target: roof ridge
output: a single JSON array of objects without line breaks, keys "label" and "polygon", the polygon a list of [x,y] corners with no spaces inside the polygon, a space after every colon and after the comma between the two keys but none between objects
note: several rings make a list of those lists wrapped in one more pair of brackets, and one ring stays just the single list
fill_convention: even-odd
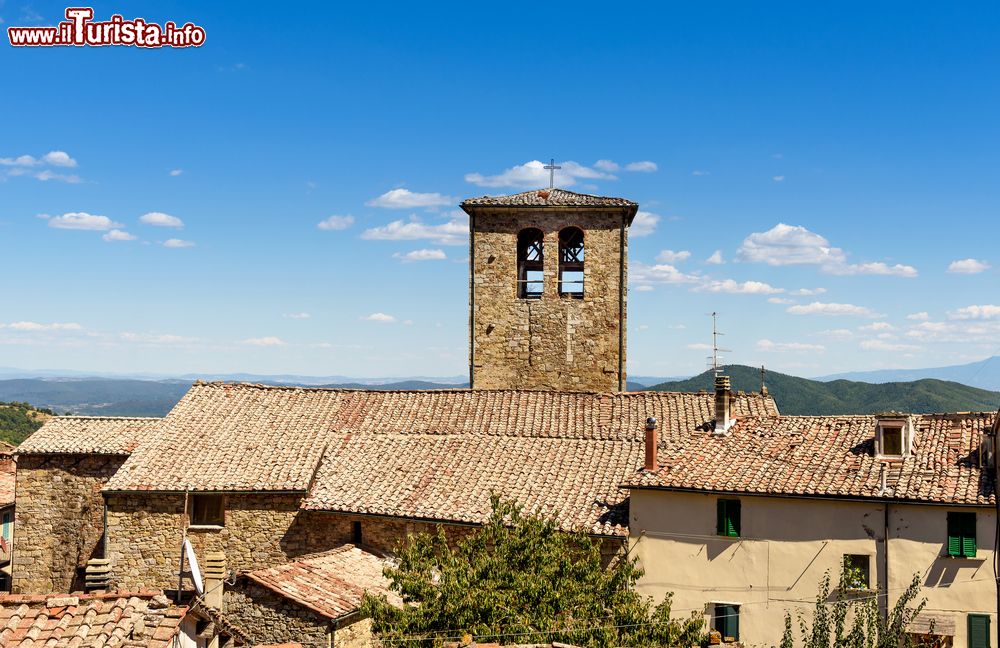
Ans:
[{"label": "roof ridge", "polygon": [[94,420],[162,420],[166,417],[127,416],[110,416],[112,415],[103,416],[67,414],[68,415],[55,415],[49,418],[62,420],[71,419]]}]

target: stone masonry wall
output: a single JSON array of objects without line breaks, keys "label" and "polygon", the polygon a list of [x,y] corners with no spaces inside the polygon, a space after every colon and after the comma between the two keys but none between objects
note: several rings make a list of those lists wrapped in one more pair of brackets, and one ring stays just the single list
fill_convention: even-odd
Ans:
[{"label": "stone masonry wall", "polygon": [[20,593],[70,592],[83,588],[81,573],[90,557],[100,557],[102,550],[104,500],[100,491],[125,460],[125,456],[109,455],[23,455],[17,460],[12,592]]},{"label": "stone masonry wall", "polygon": [[255,644],[281,644],[292,642],[300,643],[304,648],[325,648],[330,644],[327,635],[330,624],[328,619],[273,592],[246,578],[240,578],[232,590],[226,591],[224,597],[224,612],[235,625],[246,632]]},{"label": "stone masonry wall", "polygon": [[[304,555],[328,550],[353,541],[353,521],[362,522],[362,544],[380,551],[391,552],[410,534],[435,529],[432,524],[387,518],[362,517],[300,510],[301,496],[294,494],[231,494],[226,496],[225,526],[209,528],[189,527],[187,534],[200,561],[210,551],[221,551],[226,554],[227,570],[243,571],[281,564]],[[115,586],[127,588],[146,587],[176,589],[184,520],[184,494],[115,494],[107,495],[108,552]],[[473,527],[445,526],[449,536],[454,538],[470,531]]]},{"label": "stone masonry wall", "polygon": [[[528,211],[519,214],[482,212],[475,217],[471,290],[474,327],[470,337],[474,389],[514,389],[527,388],[590,391],[618,391],[625,383],[625,357],[619,358],[620,332],[626,323],[626,312],[620,309],[620,291],[627,289],[620,281],[621,254],[625,254],[627,272],[627,232],[623,251],[620,212],[604,214],[563,211],[544,212]],[[584,296],[582,300],[558,295],[558,231],[573,225],[585,231]],[[518,298],[517,271],[517,233],[528,227],[536,227],[544,233],[543,294],[541,299]]]}]

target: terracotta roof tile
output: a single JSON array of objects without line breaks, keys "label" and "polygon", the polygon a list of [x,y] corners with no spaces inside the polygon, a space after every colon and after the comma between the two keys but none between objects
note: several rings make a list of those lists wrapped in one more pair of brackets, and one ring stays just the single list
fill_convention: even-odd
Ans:
[{"label": "terracotta roof tile", "polygon": [[611,207],[636,209],[638,205],[634,202],[623,198],[591,195],[568,191],[563,189],[555,188],[553,189],[538,189],[510,195],[492,196],[486,196],[465,199],[461,204],[462,209],[480,207]]},{"label": "terracotta roof tile", "polygon": [[386,565],[385,558],[351,545],[344,545],[334,550],[274,567],[247,572],[242,575],[288,599],[331,619],[336,619],[357,611],[364,593],[381,594],[388,596],[390,600],[400,604],[398,597],[389,590],[389,582],[382,573]]},{"label": "terracotta roof tile", "polygon": [[15,498],[15,475],[16,465],[10,457],[0,457],[0,508],[14,504]]},{"label": "terracotta roof tile", "polygon": [[156,434],[161,418],[114,417],[59,416],[50,418],[38,429],[17,447],[17,454],[93,454],[128,455],[141,443],[152,439]]},{"label": "terracotta roof tile", "polygon": [[[911,454],[904,459],[887,462],[873,456],[876,422],[875,416],[812,416],[748,417],[738,420],[724,436],[704,432],[663,440],[660,445],[660,468],[655,474],[637,470],[624,484],[628,486],[723,492],[857,498],[891,498],[897,500],[956,504],[987,505],[995,502],[994,483],[988,471],[977,467],[981,433],[993,426],[994,413],[913,414],[914,439]],[[886,470],[887,492],[881,493],[881,471]]]},{"label": "terracotta roof tile", "polygon": [[[185,608],[173,608],[162,592],[143,590],[136,592],[119,592],[80,594],[19,595],[7,594],[0,595],[0,646],[24,648],[59,648],[73,646],[135,646],[168,647],[179,630]],[[182,614],[166,614],[178,610]]]}]

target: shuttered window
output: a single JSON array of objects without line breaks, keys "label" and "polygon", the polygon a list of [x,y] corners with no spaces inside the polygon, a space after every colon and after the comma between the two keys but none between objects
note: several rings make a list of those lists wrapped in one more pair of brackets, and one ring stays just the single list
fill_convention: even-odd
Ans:
[{"label": "shuttered window", "polygon": [[714,605],[713,624],[713,629],[717,631],[721,634],[723,642],[728,642],[739,641],[739,606],[731,604],[722,604],[718,603]]},{"label": "shuttered window", "polygon": [[967,645],[971,648],[990,648],[990,619],[989,615],[971,614],[968,617],[968,636]]},{"label": "shuttered window", "polygon": [[976,513],[950,512],[947,516],[947,555],[954,557],[975,557],[977,549],[976,534]]},{"label": "shuttered window", "polygon": [[224,504],[223,496],[219,494],[191,494],[191,525],[196,526],[223,526],[225,523]]},{"label": "shuttered window", "polygon": [[717,534],[730,537],[739,537],[741,524],[741,504],[739,500],[723,499],[717,500]]}]

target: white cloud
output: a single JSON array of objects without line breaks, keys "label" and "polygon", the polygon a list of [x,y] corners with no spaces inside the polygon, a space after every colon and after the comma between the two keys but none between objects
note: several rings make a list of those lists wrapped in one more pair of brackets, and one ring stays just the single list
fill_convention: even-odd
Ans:
[{"label": "white cloud", "polygon": [[949,273],[966,274],[976,274],[981,273],[991,268],[991,264],[987,262],[971,258],[961,260],[957,260],[950,263],[947,270]]},{"label": "white cloud", "polygon": [[882,262],[873,262],[857,264],[848,264],[846,255],[842,249],[832,246],[826,238],[801,226],[793,226],[780,223],[768,231],[751,233],[741,244],[737,252],[737,258],[741,261],[763,263],[774,266],[797,265],[817,265],[825,273],[839,275],[860,275],[865,274],[910,277],[917,277],[917,270],[912,266],[900,264],[890,266]]},{"label": "white cloud", "polygon": [[167,248],[172,248],[176,249],[181,248],[187,248],[194,247],[195,243],[191,241],[173,238],[163,241],[163,246]]},{"label": "white cloud", "polygon": [[77,161],[69,156],[65,151],[51,151],[43,156],[42,161],[47,164],[60,167],[77,167]]},{"label": "white cloud", "polygon": [[618,164],[610,160],[606,160],[602,159],[594,163],[594,168],[607,172],[612,173],[618,171],[620,167]]},{"label": "white cloud", "polygon": [[281,317],[290,319],[301,320],[310,319],[311,315],[306,312],[301,312],[297,313],[283,314]]},{"label": "white cloud", "polygon": [[641,284],[635,286],[631,289],[638,292],[649,292],[654,290],[654,286],[647,284]]},{"label": "white cloud", "polygon": [[996,305],[988,304],[986,305],[971,305],[949,313],[949,319],[956,320],[989,320],[1000,319],[1000,306]]},{"label": "white cloud", "polygon": [[26,331],[30,332],[37,331],[79,331],[83,328],[80,324],[71,322],[65,323],[41,323],[30,321],[18,321],[7,324],[0,324],[0,328],[5,328],[17,331]]},{"label": "white cloud", "polygon": [[150,212],[140,216],[139,221],[144,224],[159,227],[183,228],[184,224],[181,219],[165,213],[157,212]]},{"label": "white cloud", "polygon": [[773,182],[782,182],[786,179],[784,175],[777,175],[772,177]]},{"label": "white cloud", "polygon": [[773,287],[766,283],[755,281],[738,282],[732,279],[726,279],[722,280],[709,280],[695,289],[696,292],[728,293],[731,294],[772,294],[784,292],[783,289]]},{"label": "white cloud", "polygon": [[661,216],[645,211],[638,211],[629,229],[629,235],[632,237],[643,237],[652,234],[655,230]]},{"label": "white cloud", "polygon": [[177,177],[183,174],[183,169],[173,169],[169,171],[169,175],[172,177]]},{"label": "white cloud", "polygon": [[908,320],[919,321],[925,321],[930,319],[929,313],[925,311],[921,311],[907,315],[906,317]]},{"label": "white cloud", "polygon": [[816,335],[838,340],[843,340],[852,338],[854,334],[851,330],[843,328],[838,329],[831,329],[819,331]]},{"label": "white cloud", "polygon": [[634,262],[629,269],[629,282],[634,284],[637,290],[644,290],[641,286],[651,286],[655,284],[694,284],[703,281],[703,277],[697,274],[688,274],[682,272],[672,265],[666,264],[647,265],[640,262]]},{"label": "white cloud", "polygon": [[712,255],[705,260],[705,263],[713,265],[720,265],[725,263],[722,254],[721,250],[715,250]]},{"label": "white cloud", "polygon": [[332,231],[349,229],[354,224],[355,220],[353,216],[349,215],[344,216],[338,215],[332,215],[317,224],[317,228],[321,230]]},{"label": "white cloud", "polygon": [[0,165],[5,166],[22,166],[20,167],[34,166],[40,164],[40,161],[29,155],[22,155],[15,158],[0,158]]},{"label": "white cloud", "polygon": [[791,342],[784,343],[778,342],[774,342],[768,339],[757,340],[756,347],[758,351],[767,352],[819,352],[823,352],[827,349],[822,345],[805,343]]},{"label": "white cloud", "polygon": [[285,346],[287,343],[278,337],[268,336],[267,337],[253,338],[247,339],[242,341],[242,344],[253,346],[270,347]]},{"label": "white cloud", "polygon": [[818,315],[851,316],[874,318],[881,316],[866,307],[841,303],[834,303],[812,302],[811,304],[805,305],[795,305],[788,308],[786,312],[795,315]]},{"label": "white cloud", "polygon": [[860,342],[859,347],[864,350],[887,351],[895,352],[908,351],[914,351],[920,348],[913,345],[905,344],[889,343],[879,339],[872,340],[864,340]]},{"label": "white cloud", "polygon": [[397,188],[389,191],[365,203],[367,206],[394,209],[403,209],[446,206],[454,204],[459,200],[455,198],[438,193],[421,193],[413,192],[404,188]]},{"label": "white cloud", "polygon": [[365,230],[361,235],[361,239],[372,240],[431,240],[442,245],[462,245],[468,242],[468,224],[456,218],[446,223],[435,225],[425,223],[414,217],[408,221],[398,220],[390,222],[386,225]]},{"label": "white cloud", "polygon": [[376,312],[369,315],[358,318],[364,321],[368,321],[382,323],[391,323],[396,321],[395,317],[391,315],[380,312]]},{"label": "white cloud", "polygon": [[47,169],[33,175],[35,178],[41,181],[46,181],[53,180],[65,182],[73,184],[82,182],[82,179],[78,176],[74,174],[62,174],[56,173]]},{"label": "white cloud", "polygon": [[913,326],[905,335],[910,338],[927,342],[951,342],[965,344],[982,344],[987,342],[994,346],[1000,337],[1000,320],[976,320],[968,319],[948,322],[941,322],[925,321]]},{"label": "white cloud", "polygon": [[800,296],[812,296],[822,294],[827,292],[828,289],[822,288],[809,289],[803,288],[795,290],[790,293],[791,295]]},{"label": "white cloud", "polygon": [[103,235],[102,239],[107,242],[122,241],[131,241],[136,240],[137,237],[125,231],[118,229],[112,229]]},{"label": "white cloud", "polygon": [[890,331],[895,330],[896,327],[887,322],[875,322],[858,327],[858,331],[875,332]]},{"label": "white cloud", "polygon": [[688,251],[683,251],[663,250],[657,255],[656,260],[659,263],[674,264],[686,261],[692,254]]},{"label": "white cloud", "polygon": [[698,170],[694,170],[693,172],[692,170],[692,175],[697,177],[706,176],[710,175],[710,171]]},{"label": "white cloud", "polygon": [[147,344],[162,344],[166,345],[187,344],[198,341],[197,338],[187,337],[169,334],[151,334],[145,333],[123,332],[119,336],[122,340],[129,342]]},{"label": "white cloud", "polygon": [[766,300],[770,303],[777,304],[791,304],[795,302],[790,299],[781,297],[770,297]]},{"label": "white cloud", "polygon": [[[485,187],[504,187],[529,188],[549,187],[549,171],[544,169],[545,163],[535,160],[526,163],[509,168],[498,174],[489,176],[478,173],[470,173],[465,175],[466,182]],[[554,178],[556,186],[565,188],[574,185],[578,179],[593,180],[615,180],[615,176],[599,168],[593,168],[584,166],[572,161],[556,163],[563,168],[555,171]]]},{"label": "white cloud", "polygon": [[639,161],[635,162],[629,163],[624,166],[626,171],[635,172],[654,172],[658,170],[658,167],[656,163],[651,161]]},{"label": "white cloud", "polygon": [[410,262],[436,260],[443,260],[447,258],[445,252],[439,249],[419,249],[408,252],[404,254],[398,253],[393,254],[393,258],[397,258],[404,262]]},{"label": "white cloud", "polygon": [[122,225],[113,221],[108,217],[101,215],[94,215],[84,212],[70,212],[59,216],[55,216],[48,219],[48,226],[59,229],[102,231],[123,227]]}]

